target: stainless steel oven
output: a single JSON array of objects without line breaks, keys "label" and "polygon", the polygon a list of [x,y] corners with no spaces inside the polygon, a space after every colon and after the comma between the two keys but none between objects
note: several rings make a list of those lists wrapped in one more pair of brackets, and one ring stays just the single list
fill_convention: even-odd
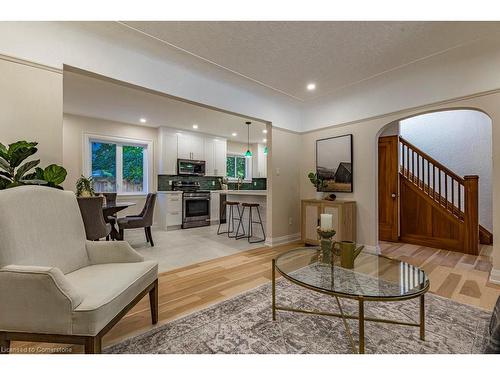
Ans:
[{"label": "stainless steel oven", "polygon": [[210,192],[185,192],[183,194],[183,210],[182,229],[210,225]]},{"label": "stainless steel oven", "polygon": [[205,176],[205,161],[199,160],[178,159],[177,164],[177,169],[178,175]]}]

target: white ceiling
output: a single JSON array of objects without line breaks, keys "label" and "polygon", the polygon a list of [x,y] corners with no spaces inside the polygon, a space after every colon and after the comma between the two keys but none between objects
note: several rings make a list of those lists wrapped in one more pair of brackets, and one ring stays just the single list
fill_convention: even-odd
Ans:
[{"label": "white ceiling", "polygon": [[[177,129],[197,132],[225,138],[231,141],[247,143],[247,127],[245,123],[249,119],[209,109],[135,88],[77,73],[65,71],[63,80],[64,90],[63,104],[65,113],[91,117],[142,126],[157,127],[163,126]],[[250,143],[262,143],[266,135],[262,132],[267,126],[263,123],[251,120],[250,133]],[[146,118],[148,123],[140,124],[140,118]],[[193,124],[198,124],[198,130],[193,129]],[[237,132],[237,136],[232,136],[233,132]]]},{"label": "white ceiling", "polygon": [[[446,51],[491,35],[500,31],[500,22],[288,22],[211,22],[129,21],[120,23],[125,27],[134,29],[137,34],[158,44],[158,49],[177,49],[193,59],[206,64],[214,65],[300,100],[306,100],[329,94],[343,88]],[[313,92],[308,92],[305,87],[308,82],[315,82],[318,88]]]}]

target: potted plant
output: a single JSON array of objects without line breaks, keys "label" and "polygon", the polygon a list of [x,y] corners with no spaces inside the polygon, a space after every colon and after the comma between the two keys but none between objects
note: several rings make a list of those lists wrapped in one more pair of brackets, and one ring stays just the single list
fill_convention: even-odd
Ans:
[{"label": "potted plant", "polygon": [[77,180],[76,185],[76,195],[79,197],[90,197],[95,196],[94,186],[94,182],[92,177],[88,177],[88,178],[82,175],[81,175],[79,179]]},{"label": "potted plant", "polygon": [[[23,185],[43,185],[54,188],[63,189],[61,183],[65,180],[67,173],[66,169],[56,164],[52,164],[43,169],[39,167],[40,159],[23,162],[28,158],[37,152],[37,142],[28,142],[23,140],[8,145],[8,148],[0,142],[0,190],[11,188]],[[29,173],[34,167],[35,170]]]},{"label": "potted plant", "polygon": [[322,177],[317,173],[310,172],[308,175],[309,181],[313,184],[316,189],[316,199],[320,199],[319,200],[323,199],[324,194],[321,190],[327,186],[327,184],[324,179],[323,177]]}]

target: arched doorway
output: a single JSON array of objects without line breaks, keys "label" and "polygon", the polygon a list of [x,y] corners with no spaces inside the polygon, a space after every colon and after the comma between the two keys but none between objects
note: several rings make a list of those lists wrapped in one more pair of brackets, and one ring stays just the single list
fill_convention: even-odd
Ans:
[{"label": "arched doorway", "polygon": [[389,123],[380,131],[378,139],[378,160],[379,164],[378,193],[379,239],[387,241],[399,241],[475,254],[478,252],[479,228],[481,228],[481,239],[483,243],[492,240],[492,210],[491,176],[492,170],[492,140],[491,118],[482,111],[461,108],[443,110],[416,115]]}]

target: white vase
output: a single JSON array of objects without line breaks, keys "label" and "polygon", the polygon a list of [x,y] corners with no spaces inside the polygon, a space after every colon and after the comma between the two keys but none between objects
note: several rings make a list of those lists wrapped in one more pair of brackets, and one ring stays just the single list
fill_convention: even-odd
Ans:
[{"label": "white vase", "polygon": [[316,199],[319,200],[323,200],[324,197],[324,193],[322,192],[316,192]]}]

